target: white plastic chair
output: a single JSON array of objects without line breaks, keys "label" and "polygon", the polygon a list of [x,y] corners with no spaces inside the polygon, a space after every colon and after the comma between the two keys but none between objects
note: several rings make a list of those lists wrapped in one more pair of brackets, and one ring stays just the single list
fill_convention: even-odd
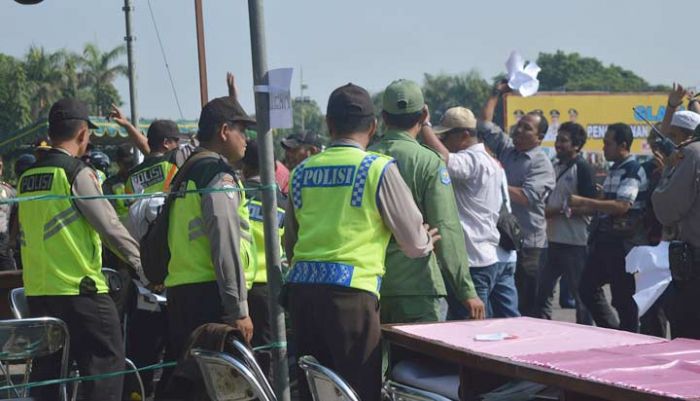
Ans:
[{"label": "white plastic chair", "polygon": [[[37,358],[51,355],[57,352],[62,352],[60,366],[59,379],[67,378],[68,372],[68,361],[70,338],[66,324],[62,320],[48,317],[41,318],[4,320],[0,321],[0,368],[6,376],[6,380],[9,385],[14,385],[7,364],[25,364],[25,371],[23,381],[24,386],[28,383],[33,360]],[[62,382],[59,386],[59,399],[63,401],[67,400],[66,384]],[[28,397],[29,386],[14,389],[15,394],[19,397]]]},{"label": "white plastic chair", "polygon": [[311,394],[314,401],[360,401],[358,396],[348,383],[333,371],[323,366],[312,356],[307,355],[299,358],[298,364],[305,373]]},{"label": "white plastic chair", "polygon": [[258,380],[252,370],[232,356],[225,353],[195,349],[190,352],[197,361],[205,383],[207,393],[213,401],[244,401],[256,399],[263,401],[276,401],[276,398],[270,398],[263,386]]}]

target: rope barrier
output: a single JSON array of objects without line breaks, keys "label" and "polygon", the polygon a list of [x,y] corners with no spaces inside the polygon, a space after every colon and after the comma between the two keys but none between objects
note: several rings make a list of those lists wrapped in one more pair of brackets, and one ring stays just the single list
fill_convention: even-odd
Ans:
[{"label": "rope barrier", "polygon": [[30,201],[77,200],[95,200],[99,199],[116,200],[134,200],[160,198],[164,198],[170,195],[176,196],[182,196],[195,193],[199,194],[237,192],[244,192],[248,193],[274,189],[278,189],[277,184],[272,184],[246,188],[233,187],[229,188],[208,188],[169,192],[161,192],[137,194],[110,194],[82,196],[70,195],[62,195],[52,194],[15,197],[0,199],[0,205],[5,204],[13,204]]},{"label": "rope barrier", "polygon": [[[11,385],[7,385],[0,387],[0,393],[9,390],[40,387],[78,381],[80,382],[89,381],[95,381],[117,376],[125,375],[137,372],[173,367],[177,365],[176,361],[171,361],[145,366],[140,368],[118,371],[95,375],[85,376],[78,376],[61,379],[54,379]],[[286,348],[287,344],[286,342],[277,342],[261,346],[255,347],[254,346],[253,351],[261,351],[273,349],[282,349]]]}]

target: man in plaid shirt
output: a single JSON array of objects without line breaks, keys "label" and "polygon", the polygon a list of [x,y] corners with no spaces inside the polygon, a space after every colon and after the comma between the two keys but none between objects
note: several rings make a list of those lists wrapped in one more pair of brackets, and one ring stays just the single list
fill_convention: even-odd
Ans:
[{"label": "man in plaid shirt", "polygon": [[[572,195],[569,202],[572,212],[576,214],[596,214],[596,220],[591,231],[590,248],[587,264],[582,276],[580,286],[580,297],[599,327],[614,328],[635,332],[639,329],[638,312],[633,296],[635,291],[634,276],[625,271],[625,256],[632,246],[646,243],[645,233],[641,226],[644,208],[648,198],[648,181],[643,168],[630,153],[633,137],[631,129],[627,124],[617,123],[609,126],[604,139],[604,153],[606,160],[614,162],[604,182],[602,196],[598,199],[590,199]],[[602,287],[609,282],[612,294],[612,305],[617,310],[619,321],[615,316],[605,296]]]}]

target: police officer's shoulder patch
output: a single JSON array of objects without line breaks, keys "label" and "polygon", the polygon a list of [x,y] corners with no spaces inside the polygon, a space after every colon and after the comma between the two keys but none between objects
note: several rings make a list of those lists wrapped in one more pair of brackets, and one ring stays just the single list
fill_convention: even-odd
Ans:
[{"label": "police officer's shoulder patch", "polygon": [[222,185],[221,188],[227,191],[225,191],[226,196],[230,199],[233,199],[235,195],[235,190],[237,187],[236,183],[232,175],[226,174],[228,175],[223,176],[221,182]]},{"label": "police officer's shoulder patch", "polygon": [[450,185],[451,181],[447,168],[443,166],[442,165],[439,169],[438,175],[441,182],[445,185]]}]

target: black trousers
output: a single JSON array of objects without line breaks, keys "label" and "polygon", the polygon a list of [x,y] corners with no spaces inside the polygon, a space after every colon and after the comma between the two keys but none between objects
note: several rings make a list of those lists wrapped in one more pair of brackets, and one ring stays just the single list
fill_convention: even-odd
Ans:
[{"label": "black trousers", "polygon": [[551,320],[552,316],[552,301],[554,289],[561,276],[561,282],[566,282],[576,303],[576,322],[580,324],[592,325],[592,318],[581,301],[578,291],[580,279],[586,263],[587,247],[550,242],[546,252],[547,256],[546,261],[541,272],[536,305],[536,317]]},{"label": "black trousers", "polygon": [[[591,247],[586,267],[582,275],[579,292],[581,299],[591,314],[597,326],[624,330],[632,332],[637,332],[639,328],[638,310],[633,297],[635,290],[635,283],[634,276],[625,271],[625,261],[626,251],[622,241],[618,242],[594,242]],[[612,298],[611,303],[618,313],[619,321],[615,316],[606,298],[602,287],[606,284],[610,284]]]},{"label": "black trousers", "polygon": [[178,359],[182,356],[191,333],[198,327],[207,323],[222,323],[223,310],[219,293],[218,285],[215,281],[211,282],[182,285],[168,288],[168,302],[167,313],[168,319],[169,341],[174,357]]},{"label": "black trousers", "polygon": [[[248,292],[248,301],[249,313],[254,326],[254,330],[251,345],[255,347],[265,346],[271,344],[273,340],[272,329],[270,323],[270,312],[268,304],[269,288],[267,284],[263,283],[254,283],[252,288]],[[256,351],[256,358],[261,367],[267,374],[268,379],[272,379],[271,362],[272,352],[269,350]]]},{"label": "black trousers", "polygon": [[543,253],[546,248],[523,248],[518,252],[516,265],[515,280],[516,287],[518,294],[518,308],[522,316],[537,317],[536,301],[538,290],[538,284]]},{"label": "black trousers", "polygon": [[[349,383],[362,401],[380,401],[382,376],[381,372],[382,360],[380,344],[380,328],[379,301],[375,295],[365,291],[330,285],[312,285],[294,284],[289,286],[289,309],[292,328],[297,344],[299,356],[312,355],[323,365],[335,371]],[[312,401],[304,373],[298,372],[300,398],[304,401]]]},{"label": "black trousers", "polygon": [[[49,316],[59,318],[67,324],[70,335],[70,351],[71,359],[76,361],[81,376],[97,375],[125,369],[125,361],[121,327],[114,302],[108,294],[93,294],[91,295],[65,296],[43,296],[27,297],[31,315],[35,317]],[[100,380],[81,382],[81,388],[87,401],[120,401],[122,395],[123,375]],[[32,381],[52,379],[57,377],[60,370],[60,353],[55,354],[35,361],[31,377]],[[58,400],[58,386],[46,386],[32,389],[32,396],[42,400]]]},{"label": "black trousers", "polygon": [[665,294],[664,310],[670,324],[672,338],[682,337],[700,340],[700,279],[696,279],[687,282],[679,283],[672,282]]}]

